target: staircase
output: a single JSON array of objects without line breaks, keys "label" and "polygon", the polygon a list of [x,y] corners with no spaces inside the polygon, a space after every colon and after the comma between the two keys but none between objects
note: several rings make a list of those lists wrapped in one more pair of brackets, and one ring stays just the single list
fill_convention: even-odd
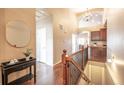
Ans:
[{"label": "staircase", "polygon": [[75,85],[79,83],[79,79],[82,78],[84,82],[84,84],[88,85],[92,84],[91,80],[85,75],[84,70],[86,65],[88,61],[88,47],[86,48],[83,47],[82,49],[74,53],[69,56],[67,55],[67,51],[65,50],[63,50],[62,59],[58,64],[54,65],[55,79],[55,84],[68,85]]}]

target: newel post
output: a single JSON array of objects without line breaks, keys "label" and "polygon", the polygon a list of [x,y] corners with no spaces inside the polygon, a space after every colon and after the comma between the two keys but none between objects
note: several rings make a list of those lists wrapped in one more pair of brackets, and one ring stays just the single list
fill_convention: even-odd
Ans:
[{"label": "newel post", "polygon": [[63,69],[63,84],[66,85],[67,85],[67,67],[66,56],[67,50],[64,49],[63,52],[62,57]]}]

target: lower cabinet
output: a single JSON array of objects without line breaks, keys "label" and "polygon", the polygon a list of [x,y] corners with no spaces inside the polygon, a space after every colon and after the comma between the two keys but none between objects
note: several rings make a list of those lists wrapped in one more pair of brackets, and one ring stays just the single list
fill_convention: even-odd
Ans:
[{"label": "lower cabinet", "polygon": [[90,54],[91,58],[90,56],[91,60],[97,61],[104,62],[106,61],[106,48],[98,47],[91,47],[90,51],[91,53],[90,52],[91,56]]}]

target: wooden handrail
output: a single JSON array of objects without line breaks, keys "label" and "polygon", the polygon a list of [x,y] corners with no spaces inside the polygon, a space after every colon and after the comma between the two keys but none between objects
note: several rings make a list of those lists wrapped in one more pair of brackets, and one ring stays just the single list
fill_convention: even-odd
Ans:
[{"label": "wooden handrail", "polygon": [[84,50],[82,49],[70,55],[70,57],[71,57],[78,54],[79,53],[80,53]]},{"label": "wooden handrail", "polygon": [[83,52],[84,51],[84,47],[81,47],[83,48],[78,51],[70,55],[70,57],[71,57],[78,54],[79,53]]},{"label": "wooden handrail", "polygon": [[[79,53],[83,52],[84,51],[84,47],[78,51],[73,53],[74,54],[68,55],[71,57],[78,54]],[[56,65],[62,62],[62,58],[61,60],[54,64],[55,65]],[[67,53],[67,50],[65,49],[62,51],[66,53],[62,53],[65,54]],[[89,47],[88,45],[87,49]],[[66,56],[67,56],[67,55],[66,54]]]},{"label": "wooden handrail", "polygon": [[[91,82],[88,78],[84,73],[83,71],[84,67],[84,62],[85,64],[84,59],[84,53],[85,49],[88,49],[88,47],[86,48],[82,47],[82,49],[76,52],[69,56],[68,57],[66,53],[68,52],[65,50],[63,50],[62,60],[63,64],[63,84],[69,84],[70,76],[69,77],[70,72],[69,67],[69,62],[70,62],[82,73],[80,74],[83,79],[89,84]],[[79,53],[83,53],[81,54],[83,58],[82,57],[83,61],[82,59],[83,68],[79,66],[81,65],[77,64],[79,63],[73,60],[73,56],[75,56]],[[87,54],[87,56],[88,56],[88,55]]]},{"label": "wooden handrail", "polygon": [[[56,64],[54,66],[55,70],[57,74],[57,78],[56,76],[57,80],[58,78],[62,78],[56,82],[60,81],[59,82],[59,84],[69,85],[67,84],[69,84],[71,79],[70,74],[71,76],[70,69],[72,69],[68,67],[72,67],[70,65],[70,63],[75,66],[80,73],[82,73],[80,75],[88,84],[90,81],[86,75],[84,74],[83,70],[85,65],[83,64],[86,63],[87,63],[85,59],[89,59],[84,57],[85,49],[88,49],[88,47],[84,49],[84,47],[82,47],[82,49],[74,53],[69,56],[67,54],[67,50],[65,50],[64,48],[63,53],[61,57],[61,60]],[[82,65],[81,66],[77,63],[80,63],[75,61],[73,59],[74,56],[79,56],[76,54],[78,54],[79,52],[82,57],[82,62],[80,61]],[[77,80],[76,78],[76,82],[73,82],[70,84],[75,83],[77,82]]]}]

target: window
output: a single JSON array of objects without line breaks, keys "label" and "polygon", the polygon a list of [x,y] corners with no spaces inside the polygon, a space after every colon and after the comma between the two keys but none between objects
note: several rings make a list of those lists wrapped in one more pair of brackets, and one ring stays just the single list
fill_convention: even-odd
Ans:
[{"label": "window", "polygon": [[99,25],[103,23],[103,17],[102,12],[98,13],[93,13],[89,15],[82,15],[78,17],[78,20],[79,28],[86,27],[90,27]]}]

